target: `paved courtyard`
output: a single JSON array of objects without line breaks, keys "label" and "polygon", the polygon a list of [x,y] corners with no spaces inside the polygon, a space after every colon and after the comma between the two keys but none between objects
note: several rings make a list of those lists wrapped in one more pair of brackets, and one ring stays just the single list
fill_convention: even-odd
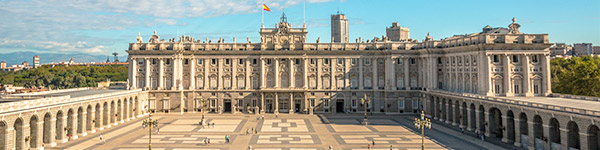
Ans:
[{"label": "paved courtyard", "polygon": [[[265,115],[265,119],[258,119],[260,115],[245,115],[241,114],[233,115],[218,115],[212,114],[206,115],[207,120],[216,125],[203,127],[199,125],[201,114],[197,113],[181,114],[158,114],[154,115],[160,122],[158,131],[153,129],[151,138],[153,149],[160,150],[244,150],[251,146],[255,150],[327,150],[330,145],[336,150],[367,150],[367,144],[376,141],[372,150],[389,150],[392,144],[394,150],[415,150],[420,149],[421,138],[420,133],[414,131],[412,116],[370,116],[368,126],[361,125],[362,115],[307,115],[301,114],[291,115],[283,114],[276,118],[274,115]],[[83,149],[132,150],[139,150],[148,149],[148,128],[144,129],[141,126],[141,120],[148,117],[143,117],[125,124],[112,127],[48,149],[70,149],[79,150]],[[466,135],[462,135],[456,131],[434,124],[434,129],[426,131],[425,148],[430,150],[453,149],[504,149],[491,144],[480,141],[473,137]],[[101,133],[106,140],[105,144],[99,138]],[[210,145],[205,143],[206,138],[210,139]],[[256,130],[255,133],[246,134],[246,132]],[[229,137],[229,142],[225,141],[225,136]]]}]

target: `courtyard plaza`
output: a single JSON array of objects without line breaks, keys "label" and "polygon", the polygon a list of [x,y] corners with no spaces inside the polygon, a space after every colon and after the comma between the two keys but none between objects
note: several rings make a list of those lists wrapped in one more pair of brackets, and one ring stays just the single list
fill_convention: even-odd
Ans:
[{"label": "courtyard plaza", "polygon": [[[368,118],[369,126],[360,124],[364,116],[360,115],[337,115],[325,114],[317,115],[295,114],[281,114],[277,117],[272,114],[266,114],[263,120],[262,115],[236,114],[206,114],[205,119],[213,125],[202,127],[199,123],[202,117],[201,113],[172,114],[157,113],[152,116],[159,121],[158,130],[152,128],[152,149],[159,150],[246,150],[250,146],[255,150],[328,150],[330,145],[334,150],[367,150],[370,143],[375,142],[371,150],[388,150],[392,144],[394,150],[416,150],[421,149],[421,138],[420,131],[414,127],[414,115],[394,116],[375,115]],[[148,128],[142,128],[142,120],[149,118],[145,116],[124,124],[110,127],[87,136],[46,149],[98,150],[141,150],[148,149]],[[456,129],[433,122],[432,129],[425,129],[425,148],[429,150],[456,149],[492,149],[499,150],[512,148],[502,147],[480,140],[473,136],[462,134]],[[204,143],[206,138],[210,139],[210,145]],[[256,133],[247,134],[247,131],[252,132],[253,128]],[[228,144],[225,139],[226,135],[230,139]],[[100,140],[101,133],[105,141]]]}]

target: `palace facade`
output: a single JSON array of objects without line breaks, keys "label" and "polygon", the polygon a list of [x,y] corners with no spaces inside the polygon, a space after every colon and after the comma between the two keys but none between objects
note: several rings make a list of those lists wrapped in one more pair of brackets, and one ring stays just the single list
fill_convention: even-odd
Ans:
[{"label": "palace facade", "polygon": [[[508,28],[492,28],[487,26],[479,33],[454,36],[436,41],[428,35],[424,41],[411,40],[393,41],[385,37],[365,41],[358,39],[353,43],[321,43],[319,38],[313,43],[307,41],[307,27],[291,27],[284,14],[274,28],[260,27],[260,42],[253,43],[248,39],[240,43],[234,37],[231,42],[221,39],[215,41],[207,40],[198,40],[189,36],[182,36],[177,39],[160,40],[156,32],[145,43],[138,34],[137,43],[129,43],[129,85],[131,89],[149,89],[149,109],[158,112],[194,112],[203,110],[219,113],[328,113],[361,113],[365,111],[385,114],[412,113],[427,107],[425,101],[428,92],[435,91],[458,93],[467,93],[491,97],[527,97],[546,96],[551,93],[549,58],[549,43],[547,34],[524,34],[519,31],[519,26],[514,18]],[[362,99],[370,99],[364,107]]]}]

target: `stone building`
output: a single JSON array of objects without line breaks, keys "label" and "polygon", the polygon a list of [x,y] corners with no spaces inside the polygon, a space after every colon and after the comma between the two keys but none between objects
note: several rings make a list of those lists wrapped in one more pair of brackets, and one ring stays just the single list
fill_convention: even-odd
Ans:
[{"label": "stone building", "polygon": [[349,41],[349,31],[348,27],[349,27],[348,21],[345,15],[338,12],[337,14],[331,15],[331,42],[334,43],[348,43]]},{"label": "stone building", "polygon": [[410,39],[410,31],[408,27],[403,27],[399,26],[398,22],[393,22],[391,27],[386,28],[386,35],[389,39],[391,41],[406,41]]},{"label": "stone building", "polygon": [[593,53],[592,43],[577,43],[573,44],[573,55],[575,56],[579,56],[592,55]]},{"label": "stone building", "polygon": [[571,56],[572,54],[573,47],[570,45],[563,43],[555,43],[551,48],[550,46],[550,51],[551,57],[560,57]]},{"label": "stone building", "polygon": [[151,110],[166,112],[172,111],[181,112],[201,110],[204,101],[207,110],[218,113],[229,112],[248,112],[323,113],[340,112],[345,113],[364,112],[365,108],[361,106],[361,97],[371,99],[365,111],[379,113],[400,113],[415,112],[421,108],[419,91],[434,89],[462,93],[471,93],[489,96],[518,96],[525,97],[550,95],[549,46],[547,34],[523,34],[518,31],[519,25],[513,22],[505,33],[485,32],[455,36],[441,40],[432,40],[431,36],[422,42],[400,42],[380,40],[363,43],[320,43],[319,38],[313,44],[306,41],[307,28],[292,28],[284,14],[275,28],[260,28],[261,43],[239,42],[225,43],[223,38],[214,43],[209,40],[201,41],[188,36],[182,36],[178,39],[160,40],[156,32],[147,43],[142,42],[142,37],[138,36],[138,42],[129,44],[130,87],[150,89]]}]

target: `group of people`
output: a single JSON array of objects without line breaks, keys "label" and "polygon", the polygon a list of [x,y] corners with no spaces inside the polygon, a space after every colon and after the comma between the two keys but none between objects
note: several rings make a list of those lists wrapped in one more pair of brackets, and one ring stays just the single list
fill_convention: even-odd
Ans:
[{"label": "group of people", "polygon": [[253,129],[255,128],[251,128],[246,130],[246,135],[253,134],[257,134],[257,130]]},{"label": "group of people", "polygon": [[215,127],[215,123],[212,123],[208,122],[207,125],[201,125],[203,124],[201,123],[200,122],[202,130],[205,126],[207,126],[209,128],[212,126],[213,129]]},{"label": "group of people", "polygon": [[[370,144],[369,142],[367,146],[369,150],[371,150],[371,148],[375,146],[375,142],[373,139],[373,142],[372,140]],[[390,148],[390,150],[394,149],[393,148],[393,147],[391,144],[389,148]],[[329,147],[330,149],[331,150],[331,146]]]}]

